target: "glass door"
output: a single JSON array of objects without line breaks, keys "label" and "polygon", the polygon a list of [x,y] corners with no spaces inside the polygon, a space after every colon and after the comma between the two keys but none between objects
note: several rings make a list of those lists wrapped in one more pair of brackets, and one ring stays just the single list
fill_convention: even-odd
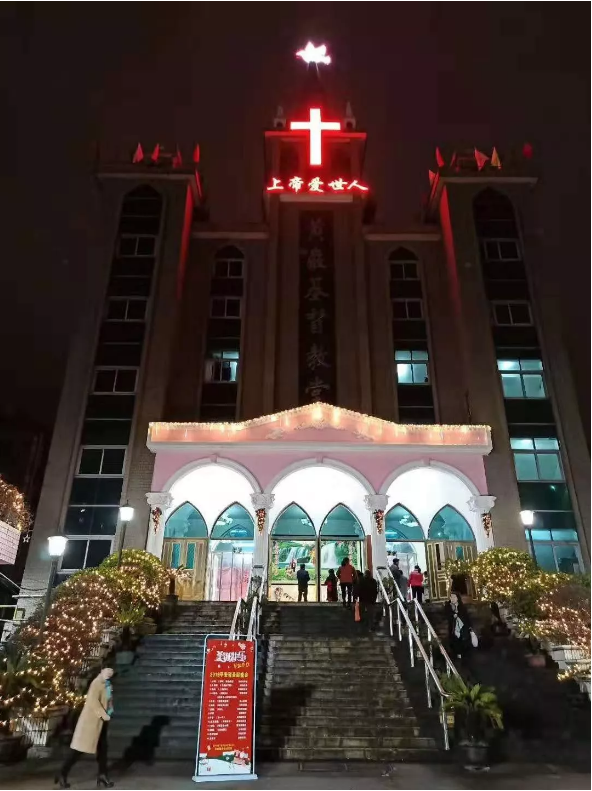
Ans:
[{"label": "glass door", "polygon": [[248,583],[253,561],[253,552],[254,546],[252,541],[219,540],[211,542],[210,557],[210,599],[214,601],[235,601],[248,595]]},{"label": "glass door", "polygon": [[357,571],[363,571],[364,567],[363,558],[363,541],[359,540],[343,539],[320,539],[320,556],[319,601],[327,601],[327,589],[323,584],[328,575],[329,570],[333,569],[336,575],[343,560],[348,557],[351,563]]},{"label": "glass door", "polygon": [[308,601],[317,601],[317,540],[279,539],[272,538],[271,543],[269,577],[269,597],[271,601],[284,602],[297,601],[298,597],[297,572],[303,563],[310,577],[308,588]]}]

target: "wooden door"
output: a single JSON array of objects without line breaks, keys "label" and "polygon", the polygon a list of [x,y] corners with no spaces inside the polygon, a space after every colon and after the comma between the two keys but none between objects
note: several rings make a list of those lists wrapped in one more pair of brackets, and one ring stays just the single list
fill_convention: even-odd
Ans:
[{"label": "wooden door", "polygon": [[[475,560],[477,553],[475,542],[433,541],[427,541],[426,550],[430,600],[435,601],[446,599],[449,594],[451,579],[445,571],[445,562],[449,559],[463,559],[469,561]],[[474,596],[474,591],[470,590],[469,595]],[[471,588],[473,583],[469,583]]]},{"label": "wooden door", "polygon": [[176,589],[180,600],[204,600],[205,591],[208,539],[165,538],[163,546],[163,562],[170,568],[185,568],[187,572],[183,579],[177,582]]}]

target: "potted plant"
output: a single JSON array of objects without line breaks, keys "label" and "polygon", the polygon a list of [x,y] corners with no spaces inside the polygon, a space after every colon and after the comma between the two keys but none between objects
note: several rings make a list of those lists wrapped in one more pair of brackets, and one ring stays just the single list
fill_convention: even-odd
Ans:
[{"label": "potted plant", "polygon": [[134,658],[134,653],[132,635],[132,628],[137,626],[144,620],[145,612],[145,608],[138,606],[128,605],[121,608],[115,617],[117,622],[122,628],[120,644],[115,657],[115,662],[117,666],[123,666],[132,665]]},{"label": "potted plant", "polygon": [[459,677],[442,675],[441,682],[447,696],[444,705],[446,712],[454,712],[455,726],[459,739],[458,743],[463,759],[463,764],[468,768],[481,768],[486,766],[490,741],[494,731],[503,729],[502,714],[495,692],[492,688],[484,687],[479,684],[467,685]]}]

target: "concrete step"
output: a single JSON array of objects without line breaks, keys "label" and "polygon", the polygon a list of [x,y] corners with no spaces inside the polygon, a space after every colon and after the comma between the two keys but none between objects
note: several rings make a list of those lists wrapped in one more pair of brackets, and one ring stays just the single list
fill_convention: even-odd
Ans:
[{"label": "concrete step", "polygon": [[294,749],[307,749],[316,752],[320,750],[341,748],[348,749],[364,749],[370,746],[374,749],[387,748],[403,749],[432,748],[436,745],[432,739],[419,737],[411,735],[403,736],[385,736],[372,734],[365,737],[349,737],[336,735],[323,737],[316,734],[311,734],[307,737],[294,736],[290,735],[281,735],[260,737],[257,742],[260,748],[270,747]]},{"label": "concrete step", "polygon": [[407,748],[403,749],[387,748],[352,748],[348,747],[334,748],[327,748],[320,750],[312,750],[308,748],[275,748],[256,747],[257,760],[270,762],[281,761],[333,761],[344,763],[351,761],[403,762],[418,763],[442,760],[442,754],[433,748]]}]

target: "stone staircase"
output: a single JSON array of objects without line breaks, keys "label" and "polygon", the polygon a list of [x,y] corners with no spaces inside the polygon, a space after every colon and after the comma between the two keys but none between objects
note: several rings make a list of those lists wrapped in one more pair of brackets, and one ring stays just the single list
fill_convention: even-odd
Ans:
[{"label": "stone staircase", "polygon": [[198,732],[205,635],[212,633],[229,634],[235,603],[200,602],[179,605],[177,618],[164,633],[145,637],[138,649],[134,665],[118,674],[114,681],[114,693],[116,712],[109,729],[110,753],[123,765],[160,759],[191,761],[195,759]]},{"label": "stone staircase", "polygon": [[[504,716],[504,728],[497,745],[497,757],[506,760],[557,763],[584,761],[589,765],[590,749],[590,701],[580,691],[575,681],[559,682],[557,678],[558,667],[548,656],[544,667],[531,667],[527,660],[527,644],[513,636],[493,636],[489,627],[490,615],[489,606],[484,604],[467,604],[474,628],[479,637],[480,646],[464,661],[453,660],[464,679],[470,683],[480,683],[495,688]],[[448,628],[442,604],[425,605],[425,612],[444,644],[448,646]]]},{"label": "stone staircase", "polygon": [[439,755],[434,738],[426,734],[414,711],[394,657],[390,641],[384,635],[364,632],[354,621],[352,611],[346,610],[339,604],[268,604],[264,607],[262,649],[265,655],[259,682],[257,738],[257,756],[259,760],[336,761],[426,761]]}]

